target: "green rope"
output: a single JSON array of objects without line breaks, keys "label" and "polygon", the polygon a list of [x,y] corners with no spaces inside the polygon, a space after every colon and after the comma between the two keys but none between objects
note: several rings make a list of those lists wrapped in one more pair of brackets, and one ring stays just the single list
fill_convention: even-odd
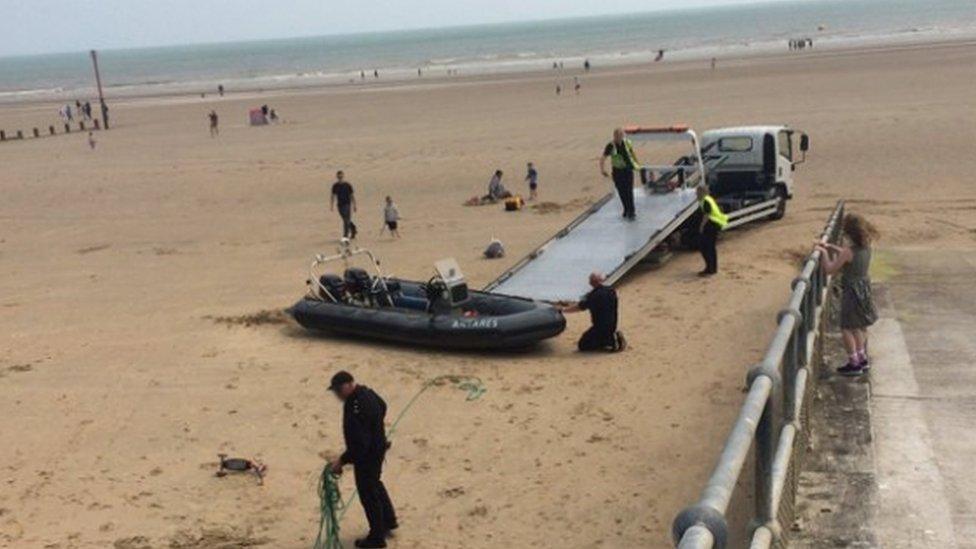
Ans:
[{"label": "green rope", "polygon": [[[318,491],[320,502],[320,525],[313,549],[343,549],[339,536],[339,523],[357,495],[355,491],[344,502],[338,485],[338,476],[332,473],[328,462],[320,475]],[[486,391],[483,383],[478,377],[457,375],[441,375],[427,381],[404,407],[387,430],[387,437],[392,438],[400,422],[420,397],[431,387],[452,384],[458,389],[467,392],[466,401],[478,400]]]}]

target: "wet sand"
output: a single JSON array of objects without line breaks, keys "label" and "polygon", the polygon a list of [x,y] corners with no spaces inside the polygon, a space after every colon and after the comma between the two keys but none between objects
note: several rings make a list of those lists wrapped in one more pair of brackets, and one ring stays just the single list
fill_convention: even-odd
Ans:
[{"label": "wet sand", "polygon": [[[386,398],[393,417],[428,379],[446,373],[481,377],[488,392],[473,403],[448,386],[428,391],[400,424],[385,475],[403,524],[393,547],[668,547],[671,518],[698,495],[742,399],[744,373],[761,355],[802,256],[839,198],[878,222],[887,245],[976,249],[976,158],[969,152],[976,139],[976,44],[956,44],[726,61],[710,72],[706,62],[629,67],[582,74],[582,94],[556,97],[553,74],[537,74],[282,93],[260,98],[141,100],[113,105],[113,130],[98,133],[94,152],[83,134],[0,144],[0,404],[3,442],[0,446],[0,545],[12,547],[309,547],[318,525],[316,481],[325,457],[341,449],[340,406],[324,390],[331,372],[347,368]],[[812,149],[785,219],[726,234],[719,244],[721,276],[701,282],[699,257],[684,252],[658,270],[638,269],[621,284],[622,324],[632,347],[621,355],[579,356],[573,348],[588,319],[574,315],[564,336],[529,352],[497,355],[452,353],[310,336],[274,314],[302,295],[310,256],[335,249],[340,225],[327,200],[333,172],[342,167],[357,189],[362,245],[374,250],[392,275],[425,280],[437,258],[456,257],[474,287],[481,287],[611,188],[597,173],[596,160],[614,125],[679,123],[698,129],[754,123],[788,123],[811,134]],[[504,169],[507,186],[522,193],[525,161],[536,162],[544,207],[506,214],[500,207],[465,208],[461,203],[484,190],[493,169]],[[270,466],[264,487],[248,476],[214,477],[218,452],[260,459]],[[56,106],[0,106],[0,128],[48,126]],[[403,216],[400,242],[378,237],[383,198],[393,194]],[[265,101],[278,110],[284,123],[262,128],[246,127],[246,110]],[[489,262],[478,255],[493,235],[505,241],[509,257]],[[358,505],[342,523],[347,543],[364,530]],[[220,138],[208,137],[206,114],[213,107],[222,118]],[[351,473],[341,483],[351,492]]]}]

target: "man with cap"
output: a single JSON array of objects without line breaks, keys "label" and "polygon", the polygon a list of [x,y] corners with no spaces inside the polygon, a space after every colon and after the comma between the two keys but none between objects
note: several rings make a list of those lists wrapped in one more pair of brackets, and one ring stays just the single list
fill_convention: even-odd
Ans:
[{"label": "man with cap", "polygon": [[386,436],[384,423],[387,406],[381,397],[368,387],[356,384],[352,375],[345,371],[340,371],[333,376],[329,388],[343,403],[343,432],[347,450],[330,464],[333,474],[340,475],[345,464],[353,464],[356,488],[369,525],[369,535],[355,542],[356,548],[383,548],[387,546],[385,540],[398,525],[394,508],[381,478],[383,460],[389,446]]},{"label": "man with cap", "polygon": [[625,350],[627,343],[622,333],[617,330],[618,316],[618,298],[615,290],[605,284],[605,276],[598,272],[592,272],[589,277],[589,284],[593,289],[578,302],[561,308],[563,312],[570,313],[589,310],[591,315],[592,326],[582,335],[578,343],[578,349],[582,352],[596,351],[619,352]]}]

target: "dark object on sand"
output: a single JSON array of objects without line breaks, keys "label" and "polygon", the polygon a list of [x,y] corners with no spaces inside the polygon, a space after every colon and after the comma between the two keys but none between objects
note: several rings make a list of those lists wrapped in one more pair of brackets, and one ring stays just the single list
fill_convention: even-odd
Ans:
[{"label": "dark object on sand", "polygon": [[259,486],[263,484],[264,475],[267,469],[267,466],[256,461],[242,458],[228,458],[226,454],[221,454],[218,455],[220,461],[218,470],[214,475],[218,477],[223,477],[231,473],[251,473],[257,476]]},{"label": "dark object on sand", "polygon": [[[367,250],[353,249],[346,243],[337,256],[316,256],[309,282],[310,292],[287,311],[306,329],[415,345],[455,349],[508,349],[528,347],[542,340],[559,335],[565,328],[565,320],[561,312],[547,304],[526,299],[469,290],[455,260],[442,260],[435,265],[437,274],[425,283],[384,277],[372,255]],[[342,277],[316,272],[319,265],[340,259],[346,267]],[[358,255],[366,255],[372,262],[377,275],[372,276],[364,269],[348,266],[349,260]]]}]

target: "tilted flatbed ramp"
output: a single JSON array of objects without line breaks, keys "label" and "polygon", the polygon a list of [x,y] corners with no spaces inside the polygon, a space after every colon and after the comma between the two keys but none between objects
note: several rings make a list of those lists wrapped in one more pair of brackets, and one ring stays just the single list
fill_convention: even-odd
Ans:
[{"label": "tilted flatbed ramp", "polygon": [[588,275],[595,270],[607,274],[607,283],[612,285],[663,241],[694,213],[698,205],[694,188],[680,188],[669,193],[655,194],[638,184],[634,190],[637,218],[631,222],[622,218],[622,208],[614,192],[607,195],[552,238],[505,272],[497,279],[486,286],[485,291],[552,302],[577,300],[589,290]]}]

